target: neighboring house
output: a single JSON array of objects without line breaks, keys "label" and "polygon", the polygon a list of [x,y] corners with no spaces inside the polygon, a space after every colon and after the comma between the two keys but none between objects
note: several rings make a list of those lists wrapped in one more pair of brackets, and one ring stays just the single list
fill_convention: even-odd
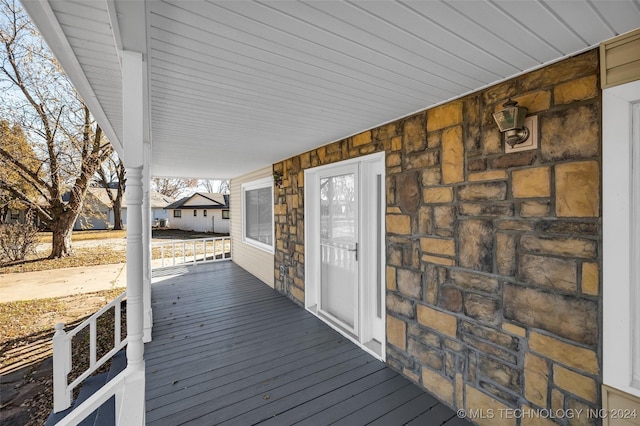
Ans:
[{"label": "neighboring house", "polygon": [[[204,176],[212,170],[231,179],[232,260],[449,405],[476,415],[474,422],[490,425],[601,423],[602,407],[622,409],[616,415],[640,413],[640,202],[640,131],[640,9],[637,1],[313,2],[190,2],[177,5],[161,2],[94,2],[99,29],[87,29],[85,11],[51,0],[23,2],[116,148],[125,155],[129,185],[146,186],[150,172],[168,176]],[[151,340],[152,315],[148,236],[139,217],[129,225],[131,260],[127,266],[130,322],[127,378],[122,413],[144,417],[144,339]],[[534,143],[510,149],[491,117],[511,98],[527,109]],[[536,408],[545,418],[517,416]],[[80,31],[94,43],[89,46],[76,36]],[[609,424],[627,424],[607,417]]]},{"label": "neighboring house", "polygon": [[173,203],[166,207],[169,212],[171,224],[171,228],[183,230],[191,230],[199,232],[229,233],[230,225],[229,195],[216,193],[196,193],[192,195],[185,197]]},{"label": "neighboring house", "polygon": [[[114,222],[114,214],[110,199],[104,188],[90,187],[88,191],[83,208],[74,226],[74,230],[101,230],[113,228]],[[169,227],[169,213],[166,207],[175,201],[172,197],[168,197],[153,190],[150,190],[151,223],[156,226]],[[121,209],[121,215],[124,229],[126,228],[127,220],[127,208],[126,197],[123,197]],[[115,197],[117,189],[109,189]]]}]

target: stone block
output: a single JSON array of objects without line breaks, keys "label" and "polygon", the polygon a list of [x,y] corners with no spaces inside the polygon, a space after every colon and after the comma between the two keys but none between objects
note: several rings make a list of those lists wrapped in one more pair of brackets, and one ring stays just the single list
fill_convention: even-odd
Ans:
[{"label": "stone block", "polygon": [[484,156],[491,156],[503,153],[503,143],[501,134],[498,129],[495,125],[495,123],[492,123],[491,127],[487,128],[485,127],[483,132],[482,145],[482,152]]},{"label": "stone block", "polygon": [[471,172],[476,171],[485,171],[487,168],[487,159],[485,158],[476,158],[472,159],[468,159],[467,164],[467,170]]},{"label": "stone block", "polygon": [[501,230],[516,231],[531,231],[535,230],[535,222],[530,222],[522,220],[501,220],[496,223],[497,229]]},{"label": "stone block", "polygon": [[395,313],[399,314],[408,318],[415,318],[414,307],[412,302],[393,293],[389,293],[386,297],[386,306],[387,310]]},{"label": "stone block", "polygon": [[550,206],[550,201],[546,200],[542,201],[534,200],[528,200],[520,202],[520,217],[545,217],[550,216],[551,207]]},{"label": "stone block", "polygon": [[462,138],[462,127],[458,126],[453,128],[448,129],[443,132],[442,141],[442,175],[443,183],[448,184],[462,182],[464,179],[464,146]]},{"label": "stone block", "polygon": [[598,49],[592,49],[579,55],[523,75],[519,81],[521,91],[529,91],[541,87],[549,87],[570,80],[587,75],[593,75],[599,73],[599,68]]},{"label": "stone block", "polygon": [[511,284],[506,284],[504,290],[504,318],[517,321],[532,327],[544,329],[562,337],[581,343],[589,345],[596,345],[598,340],[598,304],[594,301],[551,293]]},{"label": "stone block", "polygon": [[500,304],[498,300],[481,295],[471,293],[473,294],[466,294],[464,298],[464,311],[467,316],[474,319],[485,322],[495,324],[500,322]]},{"label": "stone block", "polygon": [[445,256],[455,256],[455,240],[451,239],[444,239],[438,238],[424,237],[420,239],[420,245],[422,252]]},{"label": "stone block", "polygon": [[516,170],[512,171],[512,193],[514,198],[530,198],[549,197],[551,194],[551,187],[550,183],[551,169],[545,166],[546,167],[539,167]]},{"label": "stone block", "polygon": [[458,188],[458,199],[462,201],[497,201],[506,199],[507,190],[507,186],[505,182],[488,182],[486,183],[477,183],[464,185]]},{"label": "stone block", "polygon": [[403,146],[406,153],[410,153],[423,151],[426,147],[426,131],[425,120],[426,116],[423,112],[406,119],[403,123]]},{"label": "stone block", "polygon": [[391,167],[400,166],[402,163],[402,158],[400,153],[396,152],[392,153],[390,153],[386,155],[386,160],[385,158],[386,166],[387,167]]},{"label": "stone block", "polygon": [[440,284],[438,271],[436,266],[430,265],[425,265],[424,270],[426,275],[425,282],[426,288],[425,295],[425,299],[429,304],[434,305],[437,303],[438,291]]},{"label": "stone block", "polygon": [[442,138],[442,132],[438,131],[439,132],[434,132],[428,133],[427,138],[427,147],[430,149],[437,148],[441,146]]},{"label": "stone block", "polygon": [[427,131],[431,132],[437,130],[463,123],[463,106],[462,102],[450,102],[441,106],[433,108],[427,111]]},{"label": "stone block", "polygon": [[521,337],[526,337],[526,329],[516,325],[508,323],[503,323],[502,325],[502,329],[507,332]]},{"label": "stone block", "polygon": [[417,308],[417,315],[419,323],[425,326],[438,331],[444,334],[455,338],[457,334],[457,319],[455,316],[434,309],[418,303]]},{"label": "stone block", "polygon": [[593,403],[598,403],[597,383],[593,379],[567,369],[559,365],[553,365],[553,382],[559,387],[573,394]]},{"label": "stone block", "polygon": [[441,337],[437,334],[423,328],[419,325],[415,323],[410,323],[408,326],[408,332],[411,337],[420,342],[426,345],[430,346],[434,348],[441,348]]},{"label": "stone block", "polygon": [[371,131],[366,131],[364,132],[352,137],[352,143],[354,147],[356,147],[367,144],[372,142],[372,138]]},{"label": "stone block", "polygon": [[462,308],[462,300],[463,302],[462,293],[457,289],[449,286],[445,286],[440,289],[438,304],[439,306],[448,311],[455,312],[461,312]]},{"label": "stone block", "polygon": [[496,383],[505,387],[515,392],[519,392],[521,383],[521,374],[520,370],[501,362],[486,356],[481,355],[478,360],[477,373],[482,376],[491,380]]},{"label": "stone block", "polygon": [[289,286],[289,290],[291,295],[298,301],[303,304],[305,299],[304,295],[304,291],[301,289],[295,286]]},{"label": "stone block", "polygon": [[501,275],[510,277],[515,275],[516,269],[516,244],[517,238],[515,235],[501,232],[496,233],[496,260],[497,272]]},{"label": "stone block", "polygon": [[[530,92],[521,96],[514,97],[513,100],[517,101],[521,106],[528,108],[528,114],[533,114],[541,112],[549,109],[551,105],[551,93],[545,90],[541,91]],[[501,104],[498,110],[502,109]]]},{"label": "stone block", "polygon": [[460,373],[455,374],[455,404],[454,408],[460,408],[464,407],[464,376]]},{"label": "stone block", "polygon": [[430,204],[438,204],[449,203],[453,201],[453,187],[434,187],[432,188],[427,188],[423,190],[423,199],[425,203]]},{"label": "stone block", "polygon": [[387,232],[392,234],[411,235],[411,216],[407,215],[386,215],[386,228]]},{"label": "stone block", "polygon": [[403,158],[403,166],[405,170],[416,169],[423,169],[439,164],[439,152],[435,151],[426,151],[410,155],[405,155]]},{"label": "stone block", "polygon": [[555,411],[564,409],[564,397],[563,393],[556,389],[552,389],[551,394],[551,408]]},{"label": "stone block", "polygon": [[388,245],[386,250],[387,258],[387,264],[393,266],[399,266],[399,267],[403,266],[403,251],[402,246],[396,245]]},{"label": "stone block", "polygon": [[436,370],[441,370],[443,367],[443,355],[442,351],[426,346],[409,337],[408,342],[408,353],[418,361],[421,366],[427,366]]},{"label": "stone block", "polygon": [[475,203],[463,203],[459,205],[460,214],[466,216],[479,216],[502,217],[506,216],[510,217],[514,215],[514,204],[508,201],[507,202]]},{"label": "stone block", "polygon": [[542,254],[567,257],[573,257],[587,259],[593,259],[597,258],[597,245],[596,241],[579,238],[548,237],[544,236],[523,235],[520,240],[520,246],[522,250],[532,252],[538,254]]},{"label": "stone block", "polygon": [[396,275],[396,268],[395,268],[391,266],[387,266],[386,269],[386,286],[387,290],[389,290],[393,291],[397,290]]},{"label": "stone block", "polygon": [[584,105],[579,107],[560,110],[540,118],[540,133],[541,157],[543,162],[551,162],[598,157],[600,148],[600,127],[599,104],[595,103],[590,105]]},{"label": "stone block", "polygon": [[421,200],[421,194],[418,180],[420,175],[416,172],[407,172],[397,176],[396,181],[396,200],[398,205],[404,213],[415,213],[417,210]]},{"label": "stone block", "polygon": [[549,234],[572,234],[592,235],[594,236],[599,235],[600,227],[596,219],[591,220],[587,219],[583,221],[565,220],[557,220],[542,220],[537,222],[536,231]]},{"label": "stone block", "polygon": [[438,373],[433,371],[428,368],[422,368],[422,385],[429,391],[435,395],[441,400],[453,406],[454,388],[453,383],[447,378]]},{"label": "stone block", "polygon": [[409,297],[416,299],[422,299],[422,273],[409,270],[405,269],[397,269],[397,285],[399,292]]},{"label": "stone block", "polygon": [[527,416],[522,418],[521,422],[521,426],[557,426],[557,423],[549,418],[545,417],[541,415],[535,415],[532,407],[526,405],[522,405],[521,409],[523,413],[530,413],[532,414]]},{"label": "stone block", "polygon": [[507,177],[507,172],[504,170],[492,170],[490,171],[482,171],[471,173],[469,173],[468,177],[468,181],[471,182],[489,181],[498,180],[505,180]]},{"label": "stone block", "polygon": [[422,184],[425,186],[430,186],[439,185],[442,183],[441,176],[441,172],[440,167],[435,167],[433,168],[429,168],[422,171]]},{"label": "stone block", "polygon": [[[567,422],[569,426],[581,426],[586,425],[593,426],[600,425],[601,421],[595,416],[589,416],[584,415],[580,416],[576,416],[569,418]],[[587,413],[589,409],[593,410],[597,407],[587,405],[578,399],[570,398],[567,394],[567,408],[573,412]],[[615,425],[615,423],[610,421],[609,426]],[[629,426],[629,424],[622,423],[623,426]],[[631,425],[635,426],[636,426],[632,422]]]},{"label": "stone block", "polygon": [[455,222],[456,216],[456,210],[454,206],[437,206],[433,208],[434,218],[434,223],[436,228],[443,229],[448,229],[452,230]]},{"label": "stone block", "polygon": [[468,384],[465,386],[466,406],[466,410],[482,410],[481,413],[486,413],[491,409],[495,416],[485,416],[491,418],[475,418],[474,421],[481,426],[492,426],[496,425],[501,426],[515,426],[517,421],[515,417],[511,418],[508,416],[500,416],[500,413],[506,412],[510,407],[504,404]]},{"label": "stone block", "polygon": [[461,332],[490,342],[496,345],[512,351],[518,351],[520,347],[520,340],[503,332],[491,327],[466,321],[461,321]]},{"label": "stone block", "polygon": [[520,256],[519,262],[518,273],[520,280],[532,284],[551,289],[574,293],[577,289],[577,266],[575,261],[525,254]]},{"label": "stone block", "polygon": [[547,401],[549,382],[549,366],[546,360],[530,353],[526,353],[524,364],[524,379],[525,383],[524,392],[524,396],[528,401],[541,407],[547,407]]},{"label": "stone block", "polygon": [[428,206],[423,206],[419,208],[418,215],[418,232],[423,235],[427,234],[431,234],[433,231],[432,208]]},{"label": "stone block", "polygon": [[446,258],[437,256],[427,255],[426,254],[421,257],[422,262],[442,265],[449,266],[455,266],[455,260],[450,258]]},{"label": "stone block", "polygon": [[559,217],[598,217],[600,210],[600,179],[599,164],[595,161],[586,161],[582,162],[567,163],[556,165],[555,169],[556,203],[556,215]]},{"label": "stone block", "polygon": [[387,342],[402,350],[406,350],[406,323],[399,319],[390,315],[387,315],[387,321],[386,325],[387,331]]},{"label": "stone block", "polygon": [[471,269],[487,272],[491,272],[493,268],[493,227],[491,221],[470,219],[468,220],[458,220],[458,227],[459,253],[459,262],[460,266]]},{"label": "stone block", "polygon": [[459,287],[469,290],[480,291],[492,294],[496,294],[499,289],[499,283],[497,279],[484,275],[472,272],[455,269],[450,271],[450,276],[452,283]]},{"label": "stone block", "polygon": [[555,105],[568,104],[576,101],[580,101],[594,98],[598,96],[599,89],[596,75],[590,76],[574,80],[554,86],[554,101]]},{"label": "stone block", "polygon": [[391,150],[394,151],[398,151],[402,149],[402,137],[400,136],[396,136],[391,139]]},{"label": "stone block", "polygon": [[537,157],[537,151],[533,150],[529,151],[505,154],[498,157],[494,158],[490,161],[490,169],[506,169],[514,167],[519,167],[531,165],[536,161]]},{"label": "stone block", "polygon": [[599,295],[599,265],[596,263],[586,262],[582,264],[582,274],[581,289],[583,294],[591,295],[595,296]]},{"label": "stone block", "polygon": [[529,337],[529,349],[551,359],[556,362],[593,375],[599,375],[599,368],[597,355],[594,351],[558,340],[558,339],[532,331]]},{"label": "stone block", "polygon": [[491,355],[504,361],[514,365],[518,364],[518,356],[513,352],[506,350],[505,349],[475,338],[475,337],[466,334],[462,334],[462,341],[468,346],[472,347],[476,349],[481,353]]}]

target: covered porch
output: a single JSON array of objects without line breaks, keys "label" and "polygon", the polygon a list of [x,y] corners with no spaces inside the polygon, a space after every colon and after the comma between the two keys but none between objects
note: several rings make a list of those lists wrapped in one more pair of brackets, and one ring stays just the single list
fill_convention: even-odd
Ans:
[{"label": "covered porch", "polygon": [[146,421],[148,425],[179,424],[272,424],[276,425],[301,424],[387,424],[448,425],[467,424],[450,408],[355,345],[315,317],[231,261],[187,267],[173,275],[154,278],[152,286],[152,305],[154,312],[153,340],[145,345],[146,373]]}]

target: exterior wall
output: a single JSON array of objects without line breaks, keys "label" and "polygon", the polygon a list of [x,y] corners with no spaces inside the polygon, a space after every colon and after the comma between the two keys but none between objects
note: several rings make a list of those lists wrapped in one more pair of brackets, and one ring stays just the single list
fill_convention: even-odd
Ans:
[{"label": "exterior wall", "polygon": [[199,232],[229,233],[230,228],[229,223],[230,219],[222,219],[222,209],[207,209],[207,217],[204,216],[204,209],[195,209],[197,216],[193,215],[194,208],[184,207],[186,208],[178,209],[182,211],[182,217],[173,217],[173,210],[170,210],[171,213],[169,218],[170,226],[175,229],[188,230]]},{"label": "exterior wall", "polygon": [[270,166],[231,180],[230,203],[230,214],[232,245],[232,256],[234,262],[251,273],[273,288],[274,282],[273,274],[274,260],[274,254],[243,242],[242,237],[243,233],[242,202],[242,184],[246,183],[259,179],[272,176],[272,170]]},{"label": "exterior wall", "polygon": [[[472,419],[481,424],[521,424],[516,418],[501,418],[499,409],[516,408],[575,409],[598,408],[601,403],[601,211],[601,93],[598,87],[598,51],[593,50],[469,96],[275,164],[272,173],[283,176],[280,205],[276,201],[276,248],[274,274],[277,288],[302,305],[304,301],[304,169],[386,150],[387,363],[455,408],[494,410],[494,418]],[[501,136],[491,116],[510,96],[539,118],[539,149],[503,155]],[[535,419],[540,424],[553,424],[543,419]],[[564,425],[570,419],[555,419]],[[284,264],[285,275],[278,271]]]}]

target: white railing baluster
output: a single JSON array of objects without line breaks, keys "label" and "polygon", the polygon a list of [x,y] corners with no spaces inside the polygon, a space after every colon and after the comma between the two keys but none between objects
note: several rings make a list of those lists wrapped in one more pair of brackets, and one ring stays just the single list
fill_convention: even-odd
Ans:
[{"label": "white railing baluster", "polygon": [[115,309],[114,316],[115,314],[114,331],[114,345],[118,346],[121,342],[121,305],[122,304],[119,303],[115,304]]},{"label": "white railing baluster", "polygon": [[97,351],[97,318],[92,315],[90,323],[90,367],[94,367],[96,363]]},{"label": "white railing baluster", "polygon": [[67,334],[64,330],[64,324],[58,323],[55,327],[56,331],[53,338],[53,382],[54,404],[54,412],[59,412],[69,408],[71,404],[72,394],[71,390],[67,389],[67,376],[70,372],[71,358],[71,339],[67,338]]}]

